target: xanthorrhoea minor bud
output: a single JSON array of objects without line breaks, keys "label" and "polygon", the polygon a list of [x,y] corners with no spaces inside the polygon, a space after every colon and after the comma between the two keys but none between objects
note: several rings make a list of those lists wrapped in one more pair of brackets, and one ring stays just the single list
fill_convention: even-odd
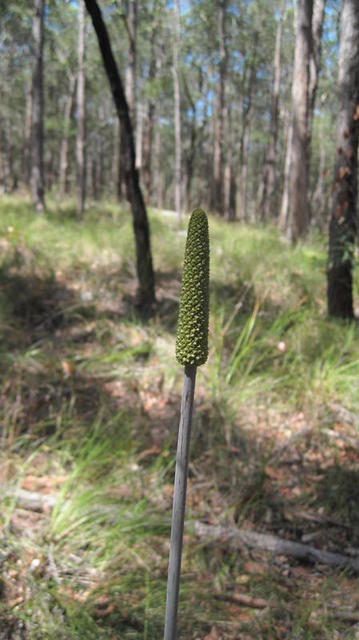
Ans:
[{"label": "xanthorrhoea minor bud", "polygon": [[195,209],[192,214],[189,222],[183,271],[176,345],[176,357],[178,362],[183,365],[192,365],[199,366],[206,362],[208,355],[209,290],[209,244],[208,221],[207,216],[202,209]]},{"label": "xanthorrhoea minor bud", "polygon": [[183,535],[189,450],[195,382],[197,366],[205,363],[208,355],[209,284],[209,240],[207,216],[203,210],[197,208],[191,215],[188,229],[180,301],[179,319],[177,331],[176,352],[177,361],[185,366],[177,449],[169,563],[164,640],[175,640],[180,578],[181,559]]}]

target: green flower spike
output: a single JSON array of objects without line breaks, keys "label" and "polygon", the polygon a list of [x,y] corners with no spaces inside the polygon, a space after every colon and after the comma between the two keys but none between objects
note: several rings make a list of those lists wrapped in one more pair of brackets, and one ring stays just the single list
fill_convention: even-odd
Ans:
[{"label": "green flower spike", "polygon": [[209,290],[209,244],[208,221],[206,213],[201,209],[194,209],[189,222],[186,245],[180,300],[176,345],[176,359],[182,365],[201,365],[206,362],[208,355]]}]

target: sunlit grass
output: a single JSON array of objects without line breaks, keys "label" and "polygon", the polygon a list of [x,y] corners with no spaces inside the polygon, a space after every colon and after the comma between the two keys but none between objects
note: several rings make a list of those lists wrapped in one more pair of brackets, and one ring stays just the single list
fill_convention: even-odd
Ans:
[{"label": "sunlit grass", "polygon": [[[46,567],[50,551],[59,575],[24,572],[29,598],[14,611],[27,624],[29,638],[131,638],[153,640],[162,637],[174,455],[182,372],[174,357],[176,303],[185,241],[186,218],[179,226],[176,216],[150,211],[154,263],[157,274],[159,307],[151,321],[141,320],[133,304],[136,282],[133,232],[130,212],[113,202],[90,203],[82,221],[77,221],[74,202],[58,203],[49,199],[48,213],[35,217],[28,201],[8,197],[0,200],[0,311],[2,398],[0,413],[3,441],[9,459],[19,460],[10,476],[13,486],[30,472],[63,477],[57,503],[43,538],[35,543],[32,552]],[[198,371],[197,411],[194,420],[187,515],[179,625],[184,640],[207,635],[214,624],[226,624],[226,613],[213,599],[213,591],[232,589],[240,577],[242,560],[235,552],[209,551],[191,536],[193,519],[209,517],[211,492],[218,493],[222,504],[215,517],[222,522],[234,515],[240,525],[262,522],[269,503],[266,466],[273,463],[274,440],[266,448],[257,442],[252,417],[280,424],[283,416],[302,414],[320,431],[319,418],[335,403],[356,414],[359,407],[359,326],[332,320],[326,316],[325,238],[317,237],[292,249],[273,227],[259,229],[211,218],[211,307],[208,363]],[[353,509],[350,502],[357,476],[341,474],[340,490],[327,495],[324,482],[318,489],[325,509],[350,519]],[[309,608],[290,599],[292,629],[290,637],[330,638],[330,621],[327,636],[311,628],[311,613],[323,600]],[[258,596],[280,598],[280,581],[272,573],[248,584]],[[7,498],[0,516],[0,524],[8,527],[15,504]],[[274,607],[273,620],[268,613],[265,636],[270,638],[282,613]],[[262,626],[253,618],[243,623],[243,632],[260,635]],[[197,503],[191,498],[191,482],[204,486]],[[232,639],[239,632],[233,621]]]}]

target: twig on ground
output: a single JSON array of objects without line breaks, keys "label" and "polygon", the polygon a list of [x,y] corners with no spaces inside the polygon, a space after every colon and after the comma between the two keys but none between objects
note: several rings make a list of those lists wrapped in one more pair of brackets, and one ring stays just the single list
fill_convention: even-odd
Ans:
[{"label": "twig on ground", "polygon": [[13,488],[5,491],[5,496],[14,499],[16,505],[26,510],[37,512],[43,512],[45,513],[52,510],[55,506],[57,499],[55,495],[42,494],[18,488]]},{"label": "twig on ground", "polygon": [[257,609],[264,609],[268,608],[269,604],[266,600],[259,598],[254,598],[248,595],[244,594],[215,594],[215,598],[218,600],[230,602],[242,606]]},{"label": "twig on ground", "polygon": [[214,540],[220,542],[229,542],[239,547],[243,546],[268,551],[274,554],[297,558],[306,562],[318,563],[337,568],[346,568],[359,574],[359,559],[352,558],[341,554],[318,549],[314,547],[300,543],[284,540],[276,536],[269,534],[263,534],[248,530],[229,528],[218,525],[212,526],[196,521],[195,524],[195,534],[200,538],[205,538]]}]

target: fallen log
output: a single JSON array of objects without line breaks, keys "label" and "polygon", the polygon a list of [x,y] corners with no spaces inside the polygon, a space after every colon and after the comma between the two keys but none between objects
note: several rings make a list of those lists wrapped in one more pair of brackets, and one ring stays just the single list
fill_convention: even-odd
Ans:
[{"label": "fallen log", "polygon": [[267,601],[263,599],[259,598],[254,598],[246,594],[237,594],[215,594],[215,598],[218,600],[225,601],[249,608],[262,609],[266,609],[269,605]]},{"label": "fallen log", "polygon": [[43,494],[18,488],[10,489],[5,492],[5,496],[14,500],[16,505],[17,506],[26,510],[37,512],[43,512],[45,513],[51,511],[55,506],[57,498],[53,495]]},{"label": "fallen log", "polygon": [[197,521],[195,523],[195,532],[196,536],[203,539],[214,540],[218,542],[234,544],[237,547],[247,547],[270,552],[277,555],[282,555],[295,558],[307,562],[323,564],[335,568],[347,568],[359,574],[359,559],[353,558],[341,554],[318,549],[312,546],[300,543],[285,540],[271,534],[265,534],[254,532],[256,531],[224,527],[219,525],[213,526]]}]

